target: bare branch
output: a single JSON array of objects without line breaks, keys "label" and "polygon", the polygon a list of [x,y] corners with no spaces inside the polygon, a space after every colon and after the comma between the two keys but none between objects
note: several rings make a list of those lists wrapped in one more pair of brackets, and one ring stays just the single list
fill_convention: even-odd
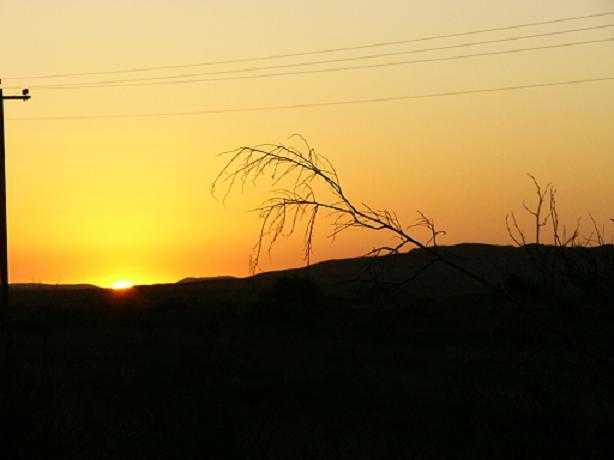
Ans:
[{"label": "bare branch", "polygon": [[[533,181],[537,198],[537,203],[533,209],[528,206],[523,200],[522,205],[527,213],[534,217],[535,225],[535,244],[541,244],[541,228],[547,225],[548,221],[552,217],[552,206],[554,198],[552,184],[548,183],[544,189],[540,184],[533,174],[527,173],[528,177]],[[513,228],[509,224],[509,214],[506,218],[506,226],[508,234],[515,244],[519,246],[526,245],[526,239],[523,232],[520,228],[513,213],[511,213]],[[544,217],[543,210],[544,204],[548,195],[550,196],[550,202],[549,211]],[[557,221],[555,228],[559,225]]]},{"label": "bare branch", "polygon": [[[340,233],[352,228],[358,228],[390,232],[397,241],[397,246],[378,248],[377,252],[395,253],[409,244],[418,247],[437,246],[437,237],[446,233],[436,229],[433,221],[420,212],[417,223],[405,229],[396,213],[385,210],[378,210],[365,203],[356,206],[346,195],[337,172],[329,160],[315,151],[301,135],[293,135],[303,143],[303,150],[280,144],[265,144],[252,147],[243,147],[221,154],[227,156],[226,163],[212,184],[211,194],[223,203],[235,187],[241,187],[242,192],[247,184],[256,184],[261,177],[268,177],[273,185],[281,187],[272,191],[270,197],[254,210],[258,214],[260,221],[259,237],[252,254],[251,269],[255,271],[259,268],[260,258],[263,251],[269,252],[280,237],[289,237],[296,231],[299,222],[305,219],[304,250],[305,261],[309,262],[312,254],[314,230],[319,211],[325,211],[332,220],[332,230],[329,236],[332,240]],[[409,234],[408,230],[415,226],[427,228],[431,236],[427,242],[421,242]],[[322,193],[325,198],[316,194],[316,190]]]},{"label": "bare branch", "polygon": [[[509,236],[514,242],[518,247],[526,245],[526,240],[525,236],[523,232],[520,228],[513,212],[507,215],[505,220],[507,232]],[[512,228],[510,225],[510,216],[513,226]],[[514,233],[515,230],[516,236]]]}]

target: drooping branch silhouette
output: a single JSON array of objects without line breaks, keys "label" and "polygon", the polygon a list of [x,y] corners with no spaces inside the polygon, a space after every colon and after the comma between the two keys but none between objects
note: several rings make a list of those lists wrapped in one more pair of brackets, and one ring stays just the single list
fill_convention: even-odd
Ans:
[{"label": "drooping branch silhouette", "polygon": [[[223,202],[236,185],[243,189],[248,182],[255,183],[261,177],[270,177],[274,187],[270,198],[255,209],[260,219],[259,235],[251,258],[251,270],[259,269],[260,258],[264,250],[269,252],[280,237],[287,237],[295,233],[298,223],[305,219],[304,250],[305,260],[309,263],[313,249],[313,236],[317,218],[323,211],[332,222],[332,230],[328,236],[332,238],[349,229],[356,228],[387,232],[393,236],[394,241],[392,245],[374,248],[368,255],[375,256],[398,253],[409,245],[424,249],[436,256],[437,237],[445,232],[436,229],[433,221],[418,210],[418,220],[412,225],[404,226],[395,212],[375,209],[365,203],[357,204],[349,198],[343,187],[337,171],[329,160],[315,151],[302,136],[297,136],[304,145],[304,152],[295,147],[278,144],[268,144],[251,147],[243,147],[224,153],[229,157],[225,165],[215,179],[212,186],[212,195],[217,197],[221,188]],[[409,233],[414,227],[422,227],[428,230],[431,239],[424,242]],[[291,184],[287,187],[278,187],[284,179]]]}]

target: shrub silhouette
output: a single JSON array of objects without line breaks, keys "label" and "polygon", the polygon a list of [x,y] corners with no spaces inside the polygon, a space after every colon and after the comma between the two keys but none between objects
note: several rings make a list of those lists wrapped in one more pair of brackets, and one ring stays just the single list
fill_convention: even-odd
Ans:
[{"label": "shrub silhouette", "polygon": [[[509,237],[519,247],[525,250],[538,277],[530,278],[525,275],[511,274],[506,281],[506,288],[513,293],[536,300],[557,304],[568,304],[571,298],[576,297],[576,303],[583,305],[590,303],[603,303],[614,294],[614,253],[612,245],[605,244],[603,231],[589,212],[592,230],[588,236],[582,236],[581,227],[582,218],[578,218],[572,231],[568,232],[565,226],[560,223],[560,217],[557,209],[556,190],[550,182],[543,188],[533,174],[528,174],[534,185],[537,198],[532,208],[523,201],[523,208],[535,221],[535,241],[531,244],[526,237],[526,231],[521,228],[514,213],[510,212],[506,217],[506,226]],[[551,227],[552,237],[550,245],[543,245],[542,230],[549,222]]]}]

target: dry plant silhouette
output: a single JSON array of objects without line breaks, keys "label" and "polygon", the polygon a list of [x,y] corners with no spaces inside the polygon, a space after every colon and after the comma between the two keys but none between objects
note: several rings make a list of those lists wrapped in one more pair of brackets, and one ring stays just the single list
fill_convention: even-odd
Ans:
[{"label": "dry plant silhouette", "polygon": [[[302,136],[294,135],[304,144],[305,152],[295,147],[279,144],[265,144],[253,147],[241,147],[222,154],[230,157],[212,184],[212,196],[219,197],[218,190],[223,189],[221,199],[223,203],[236,185],[243,189],[249,183],[256,184],[257,180],[269,176],[274,187],[269,198],[255,209],[260,218],[259,235],[251,257],[250,268],[254,271],[258,270],[263,251],[269,252],[280,237],[288,237],[296,232],[301,221],[305,220],[304,241],[304,259],[309,263],[313,249],[313,236],[318,216],[323,212],[332,222],[332,230],[328,237],[333,239],[346,230],[356,228],[388,233],[393,237],[394,244],[375,248],[366,255],[373,256],[397,254],[411,245],[422,249],[439,261],[454,264],[442,257],[437,250],[437,237],[446,232],[436,229],[434,221],[419,210],[416,223],[404,227],[395,211],[375,209],[364,202],[357,203],[349,198],[344,189],[336,169],[326,157],[317,153]],[[421,241],[409,232],[418,227],[426,229],[429,235],[428,241]],[[289,182],[289,186],[282,187],[284,179]]]},{"label": "dry plant silhouette", "polygon": [[[533,210],[523,201],[522,205],[526,212],[531,215],[535,222],[535,235],[533,244],[538,245],[542,244],[542,234],[541,229],[551,222],[552,232],[552,245],[560,247],[573,247],[579,245],[581,217],[577,219],[575,228],[569,235],[565,226],[561,226],[556,201],[556,190],[550,182],[543,188],[534,175],[528,173],[527,175],[534,184],[537,201]],[[513,211],[506,215],[505,221],[507,232],[512,241],[519,247],[528,245],[529,243]],[[584,244],[590,244],[592,241],[585,241]],[[603,244],[602,238],[600,243]]]},{"label": "dry plant silhouette", "polygon": [[[298,231],[300,224],[304,221],[304,257],[308,264],[313,250],[313,237],[318,216],[323,213],[330,221],[332,229],[328,237],[333,238],[349,229],[362,229],[390,234],[393,244],[376,247],[367,254],[374,260],[379,256],[398,254],[412,247],[419,248],[429,255],[432,263],[411,278],[415,277],[435,263],[444,264],[472,279],[507,300],[509,304],[540,324],[543,329],[560,338],[567,348],[610,367],[614,365],[581,346],[570,333],[541,318],[530,306],[502,287],[477,274],[442,254],[438,249],[437,237],[444,232],[436,228],[433,221],[419,210],[417,222],[407,226],[403,225],[395,211],[375,209],[364,202],[357,202],[349,197],[342,185],[339,174],[329,159],[315,151],[302,135],[294,135],[303,145],[302,150],[291,145],[275,144],[263,144],[255,146],[245,146],[219,154],[227,160],[212,183],[211,190],[212,195],[223,202],[236,187],[243,191],[247,185],[256,185],[259,179],[270,178],[273,187],[268,198],[255,209],[261,219],[257,240],[250,258],[250,265],[253,273],[260,268],[260,259],[263,251],[270,252],[277,241],[283,237],[289,237]],[[537,189],[538,201],[536,208],[531,210],[525,203],[525,208],[535,219],[535,239],[540,242],[540,232],[550,218],[553,223],[556,235],[559,228],[554,189],[550,184],[543,190],[534,177],[530,175]],[[512,213],[512,223],[519,236],[513,240],[520,246],[526,245],[526,238]],[[426,229],[429,235],[428,239],[422,241],[411,232],[417,228]],[[559,244],[570,244],[578,238],[575,231],[570,239],[558,238]],[[550,200],[550,208],[544,217],[544,206],[548,196]],[[513,236],[508,217],[508,232]]]},{"label": "dry plant silhouette", "polygon": [[[535,244],[540,244],[541,228],[547,225],[548,220],[551,216],[551,212],[543,217],[543,208],[547,196],[550,192],[551,201],[552,203],[553,191],[552,184],[548,183],[543,190],[537,179],[532,174],[527,174],[533,181],[538,199],[534,210],[530,208],[523,200],[523,206],[527,213],[533,216],[535,220]],[[511,238],[519,247],[527,244],[525,233],[521,229],[516,218],[515,214],[512,212],[506,216],[506,225],[508,233]]]},{"label": "dry plant silhouette", "polygon": [[[560,301],[559,297],[572,285],[582,291],[584,298],[593,298],[603,303],[607,299],[611,298],[614,281],[614,253],[612,245],[605,242],[605,229],[599,226],[592,214],[588,214],[592,231],[587,235],[582,235],[581,229],[582,217],[577,218],[574,226],[570,232],[561,222],[557,207],[556,190],[550,182],[543,188],[533,174],[527,174],[534,184],[537,200],[532,210],[524,201],[523,208],[535,221],[535,239],[533,243],[529,242],[514,213],[510,212],[506,217],[506,226],[509,237],[517,246],[526,250],[533,266],[540,275],[540,286],[534,286],[555,303]],[[550,222],[552,237],[550,245],[546,246],[542,244],[541,229]]]}]

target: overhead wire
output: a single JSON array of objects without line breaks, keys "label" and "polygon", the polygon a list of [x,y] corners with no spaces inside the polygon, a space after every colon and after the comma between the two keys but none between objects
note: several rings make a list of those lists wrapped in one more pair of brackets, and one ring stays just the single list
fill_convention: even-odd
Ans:
[{"label": "overhead wire", "polygon": [[197,79],[125,83],[102,83],[55,85],[49,85],[31,86],[32,89],[45,90],[65,90],[122,87],[135,87],[186,84],[219,81],[242,80],[269,78],[284,76],[314,74],[366,69],[389,67],[422,63],[438,62],[511,54],[550,49],[587,45],[614,41],[614,36],[601,39],[569,42],[556,44],[503,50],[423,59],[407,60],[350,66],[271,73],[251,75],[233,76]]},{"label": "overhead wire", "polygon": [[376,103],[448,97],[463,95],[507,92],[527,89],[573,85],[611,81],[614,81],[614,76],[603,77],[525,84],[488,88],[482,88],[413,95],[393,96],[376,98],[335,101],[328,101],[299,104],[237,108],[217,109],[177,112],[143,113],[98,115],[62,116],[40,117],[11,118],[7,120],[16,121],[36,121],[114,119],[135,118],[153,118],[162,117],[187,116],[247,112],[270,111],[321,107]]},{"label": "overhead wire", "polygon": [[534,22],[520,23],[507,26],[492,27],[453,33],[432,35],[400,40],[378,42],[359,45],[286,53],[273,54],[262,56],[213,60],[194,63],[138,67],[113,70],[108,70],[84,72],[61,73],[18,76],[10,76],[4,79],[9,80],[23,80],[65,78],[86,76],[107,75],[187,68],[260,61],[333,53],[405,44],[434,40],[466,36],[484,33],[503,31],[545,25],[555,24],[572,21],[604,17],[614,15],[614,11],[607,11],[586,15],[566,17]]},{"label": "overhead wire", "polygon": [[[332,59],[319,60],[268,66],[264,66],[236,69],[162,76],[98,81],[29,86],[33,88],[46,88],[51,87],[56,88],[98,85],[110,85],[151,81],[172,81],[183,78],[188,78],[212,75],[222,75],[280,69],[301,67],[324,64],[356,61],[396,56],[454,49],[507,42],[535,38],[540,38],[578,32],[604,29],[614,27],[614,23],[581,28],[559,30],[545,33],[525,35],[463,43],[433,47],[391,52]],[[14,89],[18,87],[9,87],[6,89]]]}]

